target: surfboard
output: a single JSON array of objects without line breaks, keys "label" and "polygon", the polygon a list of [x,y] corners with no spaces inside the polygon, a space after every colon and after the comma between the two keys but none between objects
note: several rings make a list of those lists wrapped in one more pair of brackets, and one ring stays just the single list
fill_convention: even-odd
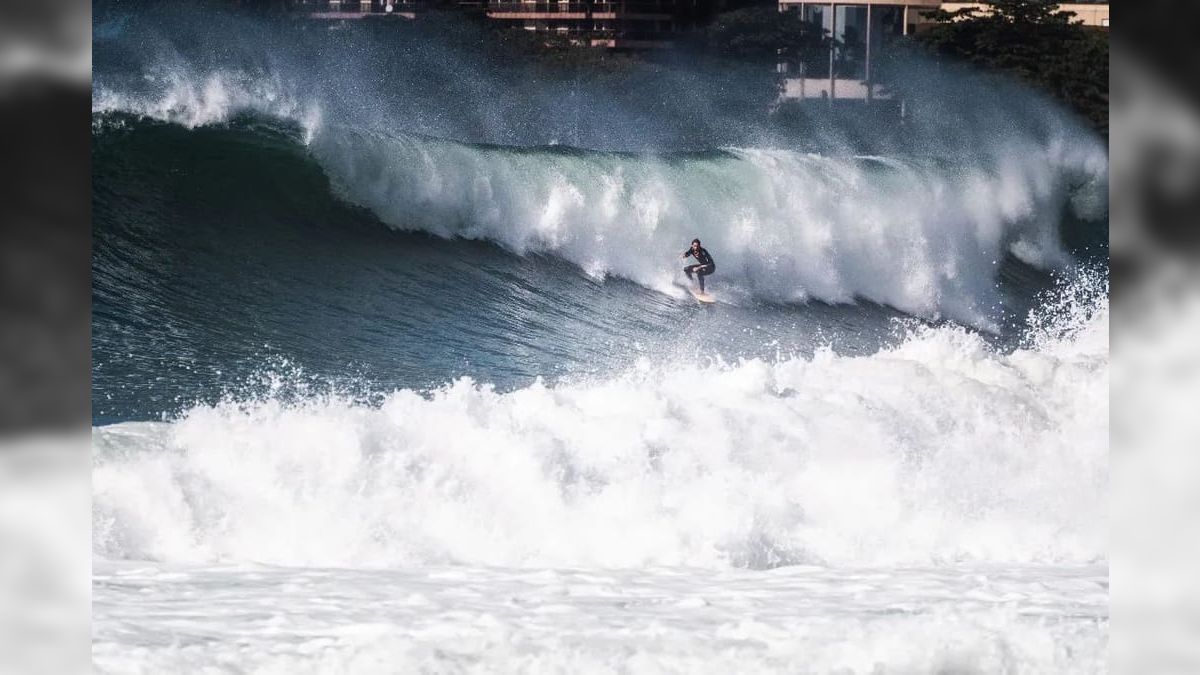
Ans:
[{"label": "surfboard", "polygon": [[695,299],[701,303],[706,304],[711,304],[716,302],[716,298],[708,293],[704,293],[694,289],[689,288],[689,290]]}]

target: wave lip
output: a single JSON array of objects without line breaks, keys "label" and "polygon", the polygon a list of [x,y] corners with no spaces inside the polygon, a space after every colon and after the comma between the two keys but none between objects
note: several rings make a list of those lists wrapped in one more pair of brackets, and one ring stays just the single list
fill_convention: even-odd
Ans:
[{"label": "wave lip", "polygon": [[844,304],[862,298],[926,318],[949,318],[991,331],[1001,299],[996,276],[1001,260],[1012,252],[1034,266],[1061,270],[1070,260],[1059,240],[1058,223],[1064,209],[1081,203],[1068,186],[1074,174],[1097,170],[1097,166],[1062,166],[1078,158],[1062,158],[1049,151],[1028,156],[1026,164],[991,167],[948,167],[916,160],[830,157],[785,150],[735,149],[707,157],[523,150],[474,146],[415,137],[330,128],[315,137],[311,149],[349,201],[368,207],[390,226],[445,236],[492,240],[518,253],[547,252],[572,261],[594,276],[615,274],[668,293],[679,276],[677,255],[693,237],[700,237],[717,258],[720,272],[713,280],[727,288],[726,296],[780,302],[816,300]]},{"label": "wave lip", "polygon": [[239,115],[253,114],[300,124],[306,144],[322,124],[322,107],[298,93],[294,87],[277,74],[255,73],[231,69],[199,72],[186,68],[157,68],[136,88],[111,86],[98,77],[93,88],[92,115],[102,117],[115,114],[131,115],[190,128],[228,123]]},{"label": "wave lip", "polygon": [[771,363],[755,360],[727,366],[642,365],[625,375],[598,382],[534,386],[504,394],[465,378],[428,394],[397,390],[378,409],[327,398],[287,406],[273,399],[195,407],[173,423],[131,423],[95,429],[94,548],[99,557],[186,562],[237,561],[358,567],[459,563],[523,567],[635,567],[649,565],[762,568],[804,563],[843,566],[921,565],[963,561],[1089,563],[1106,558],[1107,404],[1107,309],[1092,311],[1080,327],[1043,338],[1036,347],[998,355],[975,334],[951,327],[922,330],[900,345],[863,358],[825,353]]}]

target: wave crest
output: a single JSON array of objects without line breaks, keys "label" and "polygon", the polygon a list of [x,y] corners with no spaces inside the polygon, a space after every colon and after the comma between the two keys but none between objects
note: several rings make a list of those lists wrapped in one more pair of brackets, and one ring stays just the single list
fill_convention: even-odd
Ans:
[{"label": "wave crest", "polygon": [[972,332],[952,327],[922,329],[898,346],[861,358],[822,352],[813,357],[709,366],[641,364],[612,380],[533,386],[504,394],[466,378],[431,392],[396,391],[375,408],[333,398],[317,398],[290,405],[271,399],[194,407],[172,423],[127,423],[95,430],[94,548],[98,555],[117,558],[350,566],[397,566],[445,563],[528,566],[773,566],[800,563],[843,565],[935,564],[948,561],[1091,562],[1106,556],[1107,412],[1107,340],[1107,307],[1097,307],[1069,340],[1044,340],[1042,346],[1000,355]]},{"label": "wave crest", "polygon": [[1009,252],[1040,268],[1062,268],[1070,258],[1061,245],[1058,225],[1072,195],[1070,177],[1097,169],[1047,149],[1010,164],[950,166],[915,159],[824,156],[785,150],[735,148],[708,155],[639,155],[480,147],[413,137],[330,129],[316,138],[311,148],[349,200],[368,207],[392,226],[451,236],[491,240],[517,252],[549,252],[572,261],[594,275],[615,274],[668,293],[679,278],[678,254],[696,236],[716,255],[725,297],[787,302],[815,299],[836,303],[866,299],[926,318],[949,318],[990,329],[1001,301],[996,274]]}]

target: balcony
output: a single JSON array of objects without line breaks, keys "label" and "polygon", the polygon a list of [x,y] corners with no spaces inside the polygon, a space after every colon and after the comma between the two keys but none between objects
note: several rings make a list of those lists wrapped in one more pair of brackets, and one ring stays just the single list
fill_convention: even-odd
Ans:
[{"label": "balcony", "polygon": [[818,0],[778,0],[781,8],[804,5],[823,6],[827,7],[836,6],[861,6],[906,7],[914,11],[923,10],[938,9],[943,4],[943,0],[832,0],[826,0],[822,2]]},{"label": "balcony", "polygon": [[291,7],[302,11],[306,9],[308,18],[330,20],[360,19],[370,17],[395,16],[410,19],[414,18],[418,0],[302,0],[292,3]]},{"label": "balcony", "polygon": [[610,49],[649,50],[663,50],[672,48],[672,43],[661,40],[630,39],[622,38],[602,38],[591,38],[589,42],[590,46],[595,47],[602,47]]},{"label": "balcony", "polygon": [[561,19],[578,18],[613,19],[622,18],[660,20],[668,20],[672,18],[676,9],[675,2],[490,2],[487,7],[488,16],[494,18],[557,18]]},{"label": "balcony", "polygon": [[487,17],[495,19],[515,19],[538,20],[555,19],[559,20],[580,19],[586,19],[590,4],[578,2],[489,2],[487,6]]}]

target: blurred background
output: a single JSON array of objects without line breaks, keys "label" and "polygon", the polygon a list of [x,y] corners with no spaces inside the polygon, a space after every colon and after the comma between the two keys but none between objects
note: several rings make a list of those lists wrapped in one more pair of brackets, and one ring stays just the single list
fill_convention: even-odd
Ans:
[{"label": "blurred background", "polygon": [[1111,453],[1113,548],[1111,559],[1112,644],[1110,650],[1112,670],[1119,672],[1193,672],[1200,668],[1200,583],[1194,571],[1200,558],[1200,490],[1200,262],[1200,83],[1195,76],[1200,50],[1191,30],[1200,18],[1200,4],[1182,1],[1151,0],[1124,6],[1112,38],[1110,130],[1112,309]]},{"label": "blurred background", "polygon": [[90,300],[90,4],[75,0],[0,3],[0,187],[0,673],[70,673],[90,670],[90,464],[89,460]]},{"label": "blurred background", "polygon": [[[0,3],[0,261],[0,569],[0,672],[65,672],[89,670],[89,581],[90,163],[91,6],[75,0]],[[1200,5],[1186,0],[1144,0],[1121,7],[1112,32],[1111,113],[1112,420],[1112,670],[1119,672],[1186,672],[1200,668],[1200,525],[1200,180],[1200,82],[1194,75],[1200,53],[1193,28],[1200,23]]]}]

